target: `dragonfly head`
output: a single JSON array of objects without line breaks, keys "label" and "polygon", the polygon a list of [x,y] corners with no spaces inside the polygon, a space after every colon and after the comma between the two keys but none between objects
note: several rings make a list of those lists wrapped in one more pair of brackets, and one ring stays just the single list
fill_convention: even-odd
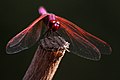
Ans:
[{"label": "dragonfly head", "polygon": [[49,23],[49,28],[53,30],[51,31],[57,31],[60,27],[60,22],[56,20],[50,20]]}]

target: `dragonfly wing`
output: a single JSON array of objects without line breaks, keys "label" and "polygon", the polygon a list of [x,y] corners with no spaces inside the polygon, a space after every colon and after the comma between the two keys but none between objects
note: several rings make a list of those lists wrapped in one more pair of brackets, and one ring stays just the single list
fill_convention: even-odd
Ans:
[{"label": "dragonfly wing", "polygon": [[56,17],[56,18],[59,22],[60,20],[61,26],[64,30],[65,30],[67,34],[70,38],[71,39],[70,42],[72,42],[72,46],[69,48],[71,48],[71,52],[72,52],[83,57],[95,60],[98,60],[99,59],[101,54],[109,54],[111,53],[111,49],[109,45],[107,43],[100,39],[96,37],[85,31],[76,25],[69,21],[61,17],[57,16]]},{"label": "dragonfly wing", "polygon": [[64,28],[67,27],[65,24],[61,23],[61,24],[62,29],[59,31],[61,35],[62,33],[62,36],[66,41],[70,43],[70,47],[69,48],[71,53],[72,51],[72,53],[87,59],[94,60],[99,60],[101,56],[101,55],[98,49],[92,44],[84,38],[77,34],[71,30],[68,29],[70,28]]},{"label": "dragonfly wing", "polygon": [[63,23],[64,24],[65,24],[72,30],[77,34],[85,38],[86,39],[98,48],[101,54],[111,54],[112,50],[109,44],[108,44],[104,41],[100,39],[95,36],[94,36],[91,34],[82,29],[76,25],[69,21],[63,18],[57,16]]},{"label": "dragonfly wing", "polygon": [[40,36],[42,27],[42,19],[46,17],[48,15],[46,14],[41,16],[37,19],[29,26],[18,34],[9,41],[6,47],[6,52],[9,54],[13,54],[21,51],[25,49],[27,49],[32,46],[32,45],[36,43]]}]

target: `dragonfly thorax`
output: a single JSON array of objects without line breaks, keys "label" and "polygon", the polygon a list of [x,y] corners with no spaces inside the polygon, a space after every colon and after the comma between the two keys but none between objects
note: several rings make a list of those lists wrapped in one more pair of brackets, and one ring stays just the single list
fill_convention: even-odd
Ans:
[{"label": "dragonfly thorax", "polygon": [[53,30],[51,31],[55,31],[59,29],[60,27],[60,22],[56,20],[50,20],[49,23],[49,28]]}]

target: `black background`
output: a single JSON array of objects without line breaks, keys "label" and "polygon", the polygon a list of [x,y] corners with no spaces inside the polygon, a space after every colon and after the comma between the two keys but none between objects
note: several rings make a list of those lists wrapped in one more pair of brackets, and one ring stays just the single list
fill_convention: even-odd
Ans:
[{"label": "black background", "polygon": [[23,75],[24,76],[25,72],[29,65],[36,49],[36,48],[33,47],[28,50],[23,51],[18,54],[12,55],[7,55],[5,51],[5,47],[8,41],[18,33],[24,29],[34,20],[39,16],[38,11],[39,6],[44,6],[48,11],[49,12],[54,13],[71,21],[78,25],[82,28],[91,33],[104,40],[110,44],[113,50],[112,54],[108,56],[104,55],[102,57],[100,61],[90,61],[69,53],[66,53],[53,79],[54,80],[119,80],[120,78],[120,50],[120,46],[119,48],[120,43],[119,39],[120,39],[119,33],[120,21],[120,2],[116,0],[2,0],[4,1],[0,1],[0,80],[22,80]]}]

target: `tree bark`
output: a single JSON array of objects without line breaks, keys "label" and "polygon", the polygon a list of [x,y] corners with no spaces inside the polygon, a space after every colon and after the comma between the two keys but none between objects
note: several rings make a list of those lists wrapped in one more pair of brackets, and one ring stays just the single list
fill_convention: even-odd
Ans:
[{"label": "tree bark", "polygon": [[[59,38],[57,36],[56,40],[55,37],[52,41],[51,38],[47,40],[45,38],[42,42],[41,40],[41,45],[39,45],[37,50],[35,54],[31,63],[31,64],[26,72],[25,76],[24,76],[23,80],[52,80],[53,77],[56,71],[61,60],[65,53],[65,52],[67,49],[69,45],[70,44],[65,41],[64,42],[64,38],[63,41],[61,37]],[[52,47],[50,43],[52,42],[53,42],[56,43],[53,45],[53,43],[52,44]],[[59,40],[61,38],[61,43],[60,40],[58,42],[58,38]],[[63,47],[66,45],[67,45],[67,47]],[[48,43],[50,44],[47,44]],[[56,44],[57,43],[57,46]]]}]

